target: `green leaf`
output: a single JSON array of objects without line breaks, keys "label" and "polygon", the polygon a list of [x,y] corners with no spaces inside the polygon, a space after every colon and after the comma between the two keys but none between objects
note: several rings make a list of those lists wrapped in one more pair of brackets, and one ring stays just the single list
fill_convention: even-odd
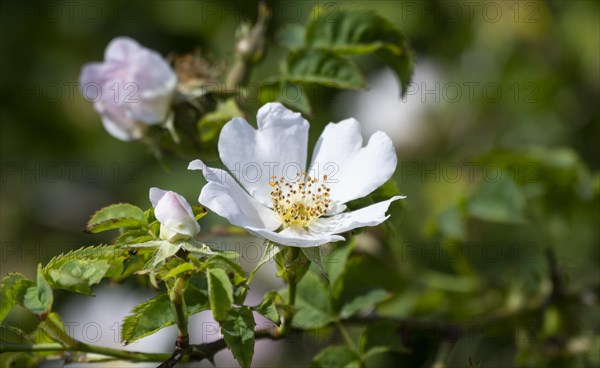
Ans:
[{"label": "green leaf", "polygon": [[[97,284],[105,277],[121,277],[125,273],[129,274],[139,268],[143,263],[136,265],[129,262],[133,256],[128,252],[126,248],[118,246],[102,246],[85,247],[54,257],[44,268],[45,273],[53,287],[65,289],[74,292],[87,294],[91,294],[90,286]],[[127,267],[127,271],[123,270]]]},{"label": "green leaf", "polygon": [[42,315],[48,313],[52,307],[53,299],[53,293],[51,288],[44,275],[43,269],[41,264],[38,264],[37,276],[36,281],[36,285],[28,288],[24,298],[24,306],[36,315]]},{"label": "green leaf", "polygon": [[144,212],[139,207],[124,203],[120,203],[106,207],[96,212],[88,222],[86,229],[88,232],[95,233],[125,227],[135,228],[148,226]]},{"label": "green leaf", "polygon": [[166,260],[170,257],[174,256],[178,252],[181,247],[181,243],[171,243],[167,241],[160,241],[160,244],[156,250],[152,257],[143,268],[143,272],[153,272],[163,265]]},{"label": "green leaf", "polygon": [[331,243],[321,246],[321,255],[323,258],[323,265],[326,271],[330,285],[333,286],[338,278],[344,270],[349,256],[356,245],[356,237],[351,237],[348,241],[342,242]]},{"label": "green leaf", "polygon": [[323,258],[321,252],[321,246],[313,247],[300,248],[305,257],[309,259],[313,263],[317,266],[325,277],[328,278],[327,272],[323,264]]},{"label": "green leaf", "polygon": [[30,343],[34,343],[35,341],[23,331],[19,328],[12,326],[4,325],[0,325],[0,342],[4,344],[13,344]]},{"label": "green leaf", "polygon": [[57,342],[66,347],[67,348],[71,348],[77,346],[78,342],[68,335],[63,322],[58,314],[54,312],[48,314],[48,315],[38,326],[35,333],[35,337],[36,343],[51,342]]},{"label": "green leaf", "polygon": [[7,352],[2,354],[2,359],[0,359],[0,368],[26,367],[38,367],[40,364],[42,359],[39,357],[39,353],[34,355],[33,353],[17,352]]},{"label": "green leaf", "polygon": [[0,288],[0,322],[4,321],[4,320],[16,303],[22,304],[23,299],[27,289],[34,286],[34,283],[23,275],[18,273],[9,273],[2,281]]},{"label": "green leaf", "polygon": [[400,325],[392,322],[374,322],[376,323],[369,324],[361,336],[360,341],[360,350],[363,360],[378,354],[392,351],[397,352],[406,352],[408,351],[402,342],[400,334]]},{"label": "green leaf", "polygon": [[[162,294],[137,306],[131,312],[131,314],[124,319],[121,337],[124,343],[128,344],[156,332],[161,329],[175,324],[175,315],[173,311],[167,294]],[[201,286],[203,277],[198,274],[190,280],[184,294],[187,316],[209,309],[207,293],[206,288]]]},{"label": "green leaf", "polygon": [[233,302],[233,288],[230,280],[227,274],[224,270],[217,268],[211,268],[207,270],[208,285],[210,305],[215,320],[221,321],[227,318],[228,313],[232,306]]},{"label": "green leaf", "polygon": [[[182,242],[182,246],[186,251],[203,256],[212,256],[220,253],[216,251],[215,251],[206,245],[205,244],[189,241],[184,241],[186,242]],[[235,258],[235,255],[231,255],[234,256]]]},{"label": "green leaf", "polygon": [[306,114],[311,114],[312,109],[310,103],[307,93],[305,89],[301,84],[295,83],[285,82],[280,83],[280,92],[278,96],[277,101],[281,102],[291,108],[298,111],[302,112]]},{"label": "green leaf", "polygon": [[48,273],[52,283],[56,287],[80,293],[91,295],[91,290],[90,286],[100,283],[102,279],[108,272],[111,266],[107,260],[72,259],[65,261],[58,269],[51,269]]},{"label": "green leaf", "polygon": [[151,234],[149,234],[147,230],[141,230],[138,229],[134,230],[127,231],[122,234],[116,239],[115,244],[118,245],[126,245],[137,244],[151,241],[155,239]]},{"label": "green leaf", "polygon": [[248,284],[252,280],[255,275],[263,265],[269,261],[283,249],[283,247],[275,243],[269,241],[265,241],[265,249],[260,259],[253,270],[248,278]]},{"label": "green leaf", "polygon": [[361,55],[374,53],[393,69],[401,82],[403,94],[406,93],[407,87],[410,82],[413,71],[414,61],[414,54],[402,32],[394,24],[370,10],[344,9],[318,6],[313,8],[311,21],[308,25],[306,35],[306,44],[316,48],[322,48],[335,52]]},{"label": "green leaf", "polygon": [[[203,115],[198,124],[201,136],[201,142],[206,143],[216,140],[222,128],[227,122],[236,117],[239,117],[245,115],[240,110],[234,98],[230,98],[224,102],[218,102],[215,111]],[[198,209],[194,211],[197,221],[208,212],[200,206],[199,206],[203,211],[197,213]]]},{"label": "green leaf", "polygon": [[334,88],[349,89],[361,89],[365,88],[365,83],[364,78],[356,65],[351,61],[333,52],[325,50],[307,49],[291,52],[288,56],[285,71],[285,79],[295,83],[315,83]]},{"label": "green leaf", "polygon": [[250,367],[252,362],[255,341],[254,336],[254,331],[255,321],[251,309],[248,307],[244,306],[238,309],[232,309],[225,319],[220,324],[224,340],[241,367]]},{"label": "green leaf", "polygon": [[400,285],[400,281],[396,273],[380,262],[371,257],[365,255],[355,256],[350,258],[342,275],[337,279],[332,291],[335,309],[342,318],[346,318],[366,308],[373,307],[378,303],[390,297],[392,292],[397,290]]},{"label": "green leaf", "polygon": [[[312,272],[307,272],[297,286],[296,305],[297,310],[293,318],[292,323],[294,327],[302,329],[315,329],[322,328],[334,320],[335,318],[331,305],[331,300],[329,291],[327,287],[319,276]],[[288,295],[287,290],[282,290],[281,295],[287,300]]]},{"label": "green leaf", "polygon": [[401,92],[401,96],[405,95],[412,79],[412,76],[414,72],[415,58],[414,52],[405,45],[404,48],[405,51],[399,56],[387,48],[382,48],[376,51],[376,54],[393,70],[400,81],[402,90]]},{"label": "green leaf", "polygon": [[175,317],[172,311],[169,298],[167,294],[162,294],[137,306],[131,311],[131,314],[124,319],[121,338],[124,344],[128,344],[146,336],[150,335],[163,328],[175,324]]},{"label": "green leaf", "polygon": [[58,269],[67,262],[74,259],[99,260],[106,260],[112,263],[120,263],[129,256],[126,248],[110,245],[100,245],[96,246],[92,246],[84,247],[53,257],[44,268],[44,270],[47,274],[49,270]]},{"label": "green leaf", "polygon": [[505,174],[494,181],[486,180],[482,181],[477,189],[468,201],[467,205],[468,213],[473,217],[488,221],[504,223],[523,223],[525,220],[524,215],[525,197],[521,190],[513,180]]},{"label": "green leaf", "polygon": [[226,272],[230,276],[232,277],[232,283],[235,285],[246,282],[245,273],[239,264],[230,259],[228,252],[223,252],[209,258],[206,262],[208,268],[220,269]]},{"label": "green leaf", "polygon": [[346,204],[350,210],[355,210],[363,208],[381,201],[385,201],[396,195],[400,195],[400,191],[396,182],[393,178],[388,180],[369,195],[358,199],[353,200],[347,203]]},{"label": "green leaf", "polygon": [[[258,102],[262,104],[274,101],[279,101],[293,110],[307,114],[311,114],[311,108],[307,93],[303,85],[286,81],[269,81],[261,84],[258,91]],[[248,89],[246,93],[250,94],[252,90]]]},{"label": "green leaf", "polygon": [[200,205],[193,205],[191,206],[194,216],[195,220],[197,221],[204,217],[208,213],[207,209]]},{"label": "green leaf", "polygon": [[175,277],[181,274],[192,270],[195,268],[193,264],[184,260],[180,258],[173,258],[159,271],[159,276],[161,280],[165,280],[170,278]]},{"label": "green leaf", "polygon": [[270,291],[265,295],[263,299],[259,305],[252,308],[252,309],[271,321],[278,324],[280,320],[279,314],[277,310],[276,305],[283,304],[283,300],[281,296],[275,291]]},{"label": "green leaf", "polygon": [[309,366],[311,368],[356,368],[360,367],[360,363],[359,356],[353,351],[346,346],[338,345],[336,346],[331,346],[324,349],[316,356],[313,359]]}]

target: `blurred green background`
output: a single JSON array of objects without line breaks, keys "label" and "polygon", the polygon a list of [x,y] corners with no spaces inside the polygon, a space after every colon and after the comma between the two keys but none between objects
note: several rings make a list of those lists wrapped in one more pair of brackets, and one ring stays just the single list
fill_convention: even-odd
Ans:
[{"label": "blurred green background", "polygon": [[[491,331],[474,328],[475,334],[450,346],[438,343],[443,332],[410,335],[418,348],[410,355],[390,355],[372,365],[417,367],[430,365],[441,355],[450,366],[463,367],[480,364],[484,367],[531,366],[600,366],[599,248],[600,88],[600,4],[595,1],[381,1],[359,2],[345,1],[343,6],[371,8],[401,28],[418,54],[415,79],[404,99],[399,98],[397,82],[374,57],[356,59],[369,78],[369,91],[342,92],[324,88],[310,88],[308,96],[312,105],[311,144],[327,122],[355,116],[365,125],[364,131],[385,130],[397,144],[399,165],[394,177],[402,193],[408,196],[403,205],[394,207],[388,225],[359,235],[359,251],[374,253],[402,275],[404,292],[379,308],[379,313],[400,318],[452,322],[465,328],[464,321],[491,319],[510,314],[516,315]],[[148,208],[148,190],[152,185],[177,191],[194,203],[203,184],[198,173],[186,171],[187,160],[168,154],[165,169],[143,144],[119,142],[105,132],[91,104],[83,99],[76,85],[83,63],[102,60],[104,48],[113,37],[127,35],[164,55],[200,50],[211,62],[226,69],[231,62],[235,30],[241,21],[256,19],[257,1],[88,1],[40,2],[3,1],[1,6],[0,59],[0,144],[2,166],[0,228],[2,274],[15,270],[33,278],[36,264],[72,248],[111,241],[110,235],[89,235],[81,232],[91,213],[107,204],[125,201]],[[280,30],[305,24],[313,5],[342,6],[335,2],[266,2],[273,12],[266,59],[252,74],[255,82],[271,77],[285,51],[278,42]],[[256,363],[271,366],[305,365],[317,351],[313,344],[277,343],[285,353]],[[559,281],[563,291],[548,305],[539,308],[540,301]],[[258,105],[251,107],[246,116],[252,122]],[[224,222],[213,215],[203,226]],[[519,313],[534,305],[535,313]],[[60,300],[66,304],[71,297],[65,293]],[[548,253],[556,257],[555,267],[549,260]],[[11,313],[12,322],[24,318]]]}]

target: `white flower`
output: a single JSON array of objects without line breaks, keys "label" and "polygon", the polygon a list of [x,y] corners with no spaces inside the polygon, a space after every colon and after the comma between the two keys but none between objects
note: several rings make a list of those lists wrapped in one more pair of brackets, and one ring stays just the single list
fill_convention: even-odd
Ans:
[{"label": "white flower", "polygon": [[160,230],[160,237],[170,242],[174,242],[193,238],[200,230],[200,226],[195,219],[191,206],[181,195],[171,191],[165,191],[158,188],[151,188],[149,194],[150,200],[154,208],[154,213],[157,220],[161,223]]},{"label": "white flower", "polygon": [[339,234],[358,227],[378,225],[387,219],[386,212],[391,202],[405,197],[397,196],[352,212],[343,212],[346,208],[345,203],[368,195],[388,180],[395,170],[397,163],[394,147],[389,137],[382,132],[374,133],[364,148],[359,123],[354,118],[327,125],[315,146],[308,172],[304,172],[307,164],[308,122],[298,113],[293,112],[278,103],[268,103],[260,109],[257,116],[258,131],[242,119],[237,117],[224,126],[219,137],[218,148],[221,160],[233,175],[235,179],[226,171],[209,167],[199,160],[192,161],[188,168],[193,170],[200,169],[209,183],[202,188],[199,198],[200,203],[232,223],[255,235],[283,245],[302,247],[313,247],[330,242],[344,240]]},{"label": "white flower", "polygon": [[166,121],[177,80],[176,75],[167,62],[155,51],[145,48],[132,39],[125,37],[117,37],[110,42],[105,51],[104,62],[100,63],[90,63],[83,66],[80,78],[80,88],[85,98],[94,102],[94,108],[100,114],[104,126],[109,133],[118,139],[126,141],[142,138],[147,125],[161,124]]}]

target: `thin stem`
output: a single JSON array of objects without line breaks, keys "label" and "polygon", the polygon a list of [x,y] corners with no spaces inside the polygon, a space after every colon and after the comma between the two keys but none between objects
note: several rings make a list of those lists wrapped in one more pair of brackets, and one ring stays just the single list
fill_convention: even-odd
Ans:
[{"label": "thin stem", "polygon": [[162,361],[168,359],[171,354],[133,352],[115,349],[99,346],[90,345],[80,342],[76,347],[69,349],[57,343],[31,344],[0,344],[0,353],[13,352],[32,352],[55,351],[74,351],[98,354],[131,361],[150,362]]},{"label": "thin stem", "polygon": [[348,346],[348,347],[354,351],[358,351],[356,344],[355,344],[350,335],[348,331],[339,320],[338,322],[337,320],[336,324],[344,340]]},{"label": "thin stem", "polygon": [[173,309],[175,314],[176,320],[176,324],[178,328],[179,338],[187,338],[189,334],[188,333],[188,324],[187,309],[184,297],[184,293],[187,286],[187,277],[179,275],[176,280],[173,286],[169,291],[169,296],[171,303]]},{"label": "thin stem", "polygon": [[298,270],[294,265],[300,255],[300,249],[295,247],[289,247],[286,249],[287,253],[284,258],[284,263],[286,258],[291,262],[291,266],[285,265],[286,269],[288,284],[288,306],[292,309],[287,311],[284,317],[280,332],[282,335],[286,335],[290,330],[294,314],[293,307],[295,306],[296,298],[297,284],[299,281],[297,272]]},{"label": "thin stem", "polygon": [[[283,323],[280,330],[281,335],[287,335],[291,328],[292,320],[294,315],[293,311],[287,313],[284,317]],[[296,298],[296,283],[291,281],[288,285],[288,304],[290,307],[294,307]]]},{"label": "thin stem", "polygon": [[256,22],[252,29],[246,31],[246,34],[241,37],[237,42],[236,49],[236,60],[226,78],[226,84],[227,88],[234,89],[240,85],[246,85],[250,77],[251,68],[261,60],[265,50],[264,34],[266,30],[266,26],[271,14],[269,10],[265,4],[261,2],[259,5],[258,17]]},{"label": "thin stem", "polygon": [[44,343],[42,344],[17,344],[3,345],[5,344],[0,345],[0,353],[11,352],[35,352],[40,351],[38,352],[47,351],[64,351],[65,349],[61,344],[57,343]]},{"label": "thin stem", "polygon": [[443,368],[447,367],[447,362],[452,351],[453,343],[446,340],[442,340],[439,347],[436,355],[436,359],[431,368]]},{"label": "thin stem", "polygon": [[[151,362],[165,361],[171,358],[172,354],[156,354],[132,352],[88,345],[83,343],[78,343],[76,347],[68,349],[59,344],[13,345],[0,344],[0,353],[23,351],[74,351],[94,353],[123,359],[123,360]],[[347,323],[365,325],[378,321],[398,322],[406,328],[441,334],[442,339],[448,344],[439,351],[438,358],[451,349],[452,342],[464,334],[466,325],[462,326],[456,323],[442,322],[427,322],[380,316],[361,316],[342,320],[337,323]],[[222,338],[212,342],[190,346],[189,361],[199,361],[205,359],[210,359],[219,351],[227,348],[226,341]],[[255,330],[255,340],[264,339],[278,340],[293,332],[303,333],[303,330],[292,328],[290,319],[287,329],[268,328]],[[499,319],[488,319],[475,326],[482,327],[490,323],[498,322],[506,318],[513,317],[521,313],[528,313],[532,310],[525,310],[508,317],[504,316]]]}]

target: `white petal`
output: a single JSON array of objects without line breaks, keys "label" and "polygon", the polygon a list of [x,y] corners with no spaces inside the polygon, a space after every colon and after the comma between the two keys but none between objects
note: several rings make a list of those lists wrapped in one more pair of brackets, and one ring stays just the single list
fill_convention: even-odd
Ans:
[{"label": "white petal", "polygon": [[379,131],[373,134],[370,138],[367,146],[363,147],[359,122],[354,119],[347,119],[337,123],[330,123],[325,128],[315,147],[311,167],[309,173],[320,178],[327,174],[327,183],[331,189],[331,198],[334,203],[341,204],[367,195],[387,181],[392,175],[395,170],[397,163],[396,153],[391,139],[384,133]]},{"label": "white petal", "polygon": [[194,237],[200,230],[200,226],[195,219],[192,209],[188,202],[180,195],[171,191],[166,191],[156,188],[150,188],[150,199],[153,204],[155,217],[161,223],[160,232],[161,238],[170,241],[174,241]]},{"label": "white petal", "polygon": [[[165,122],[171,107],[172,90],[166,90],[161,94],[155,94],[151,96],[144,96],[143,92],[135,104],[131,104],[129,107],[130,114],[137,120],[149,125],[161,124]],[[173,82],[173,88],[175,85]]]},{"label": "white petal", "polygon": [[306,169],[308,133],[309,123],[298,113],[292,112],[279,103],[269,103],[260,108],[257,115],[258,131],[241,118],[236,118],[227,123],[221,131],[218,144],[219,153],[222,161],[238,180],[248,193],[266,206],[272,206],[270,195],[271,188],[268,184],[272,176],[280,177],[284,175],[291,180],[301,171]]},{"label": "white petal", "polygon": [[342,213],[331,217],[325,217],[317,219],[314,223],[309,226],[309,231],[316,233],[342,233],[356,228],[377,225],[385,221],[389,216],[385,215],[391,203],[396,200],[406,198],[405,196],[396,196],[386,200],[354,211]]},{"label": "white petal", "polygon": [[141,47],[139,43],[131,38],[121,36],[123,37],[117,37],[112,40],[107,47],[105,51],[104,57],[105,61],[126,62],[131,61],[131,58],[139,51]]},{"label": "white petal", "polygon": [[95,110],[101,115],[102,122],[105,128],[111,135],[120,140],[125,141],[137,140],[143,136],[146,129],[144,125],[132,119],[123,108],[123,107],[109,98],[105,98],[104,94],[101,100],[96,102],[94,105]]},{"label": "white petal", "polygon": [[260,203],[246,193],[236,181],[233,177],[223,170],[207,167],[201,160],[195,160],[189,164],[188,169],[193,170],[202,170],[205,178],[208,182],[202,189],[199,198],[200,203],[227,220],[234,225],[242,227],[248,226],[273,230],[281,226],[281,222],[273,211]]},{"label": "white petal", "polygon": [[326,243],[346,240],[342,236],[330,234],[315,234],[304,231],[297,231],[287,228],[278,233],[276,232],[258,228],[248,227],[243,228],[255,236],[267,239],[281,245],[296,247],[316,247]]},{"label": "white petal", "polygon": [[101,118],[104,128],[114,137],[120,140],[125,141],[130,141],[139,139],[143,136],[145,131],[144,127],[137,123],[128,119],[119,120],[118,122],[111,117],[107,115],[102,115]]},{"label": "white petal", "polygon": [[102,94],[102,87],[106,81],[106,67],[101,63],[94,62],[83,65],[79,78],[79,87],[84,98],[90,101],[95,101],[99,100]]},{"label": "white petal", "polygon": [[143,49],[135,61],[132,65],[132,73],[135,83],[128,86],[129,100],[136,102],[129,104],[131,113],[134,118],[148,124],[156,124],[164,122],[170,108],[171,99],[175,89],[177,79],[175,73],[164,59],[157,53],[148,49]]},{"label": "white petal", "polygon": [[149,189],[149,198],[154,208],[155,207],[157,206],[160,200],[160,199],[168,192],[159,188],[153,187]]}]

